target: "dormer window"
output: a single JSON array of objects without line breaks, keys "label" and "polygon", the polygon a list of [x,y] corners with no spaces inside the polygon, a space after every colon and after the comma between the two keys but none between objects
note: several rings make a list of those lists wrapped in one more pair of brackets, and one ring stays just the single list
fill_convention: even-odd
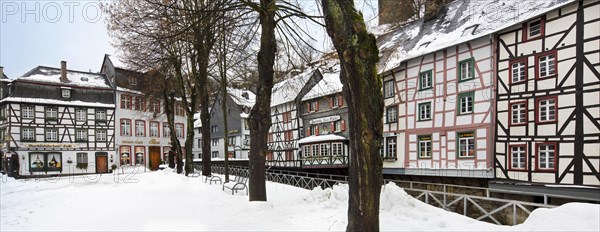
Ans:
[{"label": "dormer window", "polygon": [[61,90],[61,97],[63,98],[67,98],[67,99],[71,98],[71,88],[62,87]]},{"label": "dormer window", "polygon": [[544,24],[545,22],[544,17],[541,17],[528,22],[523,26],[525,26],[524,31],[524,41],[537,38],[543,36],[544,32]]},{"label": "dormer window", "polygon": [[136,84],[137,86],[137,79],[133,77],[129,77],[128,80],[129,85],[135,86]]}]

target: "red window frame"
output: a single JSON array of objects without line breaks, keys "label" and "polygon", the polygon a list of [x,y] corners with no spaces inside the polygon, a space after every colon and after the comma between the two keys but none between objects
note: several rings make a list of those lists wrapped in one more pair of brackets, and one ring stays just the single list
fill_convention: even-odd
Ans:
[{"label": "red window frame", "polygon": [[[508,108],[509,115],[508,116],[509,120],[508,125],[511,126],[520,126],[525,125],[528,123],[529,119],[528,117],[529,111],[528,101],[526,100],[521,101],[513,102],[509,103]],[[513,123],[512,120],[513,111],[512,106],[517,104],[525,104],[525,121],[521,123]]]},{"label": "red window frame", "polygon": [[[558,150],[559,152],[558,146],[558,142],[542,142],[536,144],[535,155],[535,170],[538,172],[556,172],[558,169]],[[539,157],[539,147],[542,145],[554,145],[554,166],[552,169],[548,168],[540,168]]]},{"label": "red window frame", "polygon": [[[132,120],[127,118],[121,118],[120,121],[119,127],[121,136],[125,136],[129,137],[132,136],[132,129],[133,125],[132,124]],[[129,121],[129,127],[130,125],[129,131],[129,135],[124,135],[123,132],[123,127],[122,122],[124,121]]]},{"label": "red window frame", "polygon": [[[148,133],[149,137],[158,138],[160,138],[160,133],[161,135],[160,130],[161,132],[160,127],[160,122],[158,121],[150,121],[148,129],[149,135]],[[152,123],[156,123],[157,127],[157,136],[151,136],[150,131],[150,126]]]},{"label": "red window frame", "polygon": [[[555,50],[551,50],[553,51],[549,51],[541,53],[535,55],[535,76],[536,80],[542,80],[551,78],[555,78],[558,74],[558,66],[557,51]],[[544,77],[540,77],[540,64],[539,59],[542,57],[550,55],[553,54],[554,56],[555,69],[555,73],[552,75]]]},{"label": "red window frame", "polygon": [[[132,109],[132,96],[127,94],[121,94],[121,101],[120,103],[121,109]],[[128,99],[128,103],[123,102],[125,101],[123,100]]]},{"label": "red window frame", "polygon": [[[135,128],[134,133],[135,131],[135,137],[146,137],[146,122],[142,120],[135,120],[135,124],[133,125]],[[137,123],[139,122],[143,122],[143,135],[139,136],[137,134]]]},{"label": "red window frame", "polygon": [[[519,58],[517,59],[516,59],[509,61],[509,85],[513,85],[526,83],[528,80],[528,59],[526,58]],[[513,74],[512,65],[516,63],[520,63],[523,62],[525,66],[524,80],[522,81],[517,82],[513,82]]]},{"label": "red window frame", "polygon": [[[550,124],[557,123],[558,119],[558,96],[554,95],[556,96],[549,96],[538,98],[535,101],[535,123],[538,124]],[[550,121],[542,121],[544,122],[539,121],[540,117],[540,109],[539,102],[543,100],[547,100],[548,99],[554,99],[555,101],[555,107],[554,112],[555,110],[555,116],[554,120]]]},{"label": "red window frame", "polygon": [[[508,170],[515,171],[528,171],[529,157],[527,146],[527,144],[516,144],[514,145],[509,145],[508,148]],[[524,147],[525,149],[525,164],[524,168],[513,168],[512,165],[512,159],[513,157],[512,152],[512,148],[515,147]]]},{"label": "red window frame", "polygon": [[[545,35],[545,23],[546,19],[545,16],[541,16],[541,17],[533,19],[523,23],[522,26],[522,30],[523,34],[522,35],[522,41],[525,42],[543,38]],[[541,35],[530,38],[528,34],[529,34],[529,25],[532,21],[533,22],[537,21],[538,19],[540,22],[540,34]]]},{"label": "red window frame", "polygon": [[[186,138],[185,137],[185,128],[183,123],[175,123],[175,130],[176,130],[178,125],[181,126],[182,130],[182,134],[181,134],[182,136],[177,138],[182,139]],[[176,131],[176,135],[177,133],[177,131]]]}]

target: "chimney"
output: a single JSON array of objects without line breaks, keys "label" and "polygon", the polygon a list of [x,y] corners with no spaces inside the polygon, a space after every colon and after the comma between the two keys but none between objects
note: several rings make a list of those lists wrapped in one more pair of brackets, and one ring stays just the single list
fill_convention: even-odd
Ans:
[{"label": "chimney", "polygon": [[379,18],[379,25],[394,23],[401,23],[405,22],[411,18],[415,15],[414,0],[378,0],[378,6],[379,10],[378,14]]},{"label": "chimney", "polygon": [[0,79],[4,78],[3,68],[4,67],[0,66]]},{"label": "chimney", "polygon": [[60,81],[63,82],[68,82],[67,75],[66,76],[67,70],[67,62],[65,61],[61,61],[61,72]]}]

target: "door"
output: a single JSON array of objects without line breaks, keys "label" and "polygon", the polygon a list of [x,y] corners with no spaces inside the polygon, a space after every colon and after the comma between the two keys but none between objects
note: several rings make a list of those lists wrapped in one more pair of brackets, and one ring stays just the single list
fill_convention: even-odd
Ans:
[{"label": "door", "polygon": [[105,153],[101,154],[96,154],[96,173],[108,173],[108,163],[107,154]]},{"label": "door", "polygon": [[156,146],[150,146],[149,149],[149,169],[152,170],[158,170],[159,166],[161,162],[161,156],[160,158],[161,153],[160,151],[160,147]]}]

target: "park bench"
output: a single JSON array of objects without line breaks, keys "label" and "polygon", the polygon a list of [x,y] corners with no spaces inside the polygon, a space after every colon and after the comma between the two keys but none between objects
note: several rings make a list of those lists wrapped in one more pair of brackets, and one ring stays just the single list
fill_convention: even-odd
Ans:
[{"label": "park bench", "polygon": [[248,178],[242,175],[238,175],[240,176],[236,176],[233,181],[228,181],[230,182],[223,183],[223,190],[224,192],[225,188],[229,189],[232,191],[232,195],[233,195],[235,191],[236,194],[238,190],[246,190],[246,195],[248,195],[248,193],[247,182]]},{"label": "park bench", "polygon": [[205,176],[204,180],[205,184],[207,182],[209,182],[209,184],[215,183],[219,182],[220,185],[222,182],[221,177],[216,175],[207,175],[209,176]]}]

